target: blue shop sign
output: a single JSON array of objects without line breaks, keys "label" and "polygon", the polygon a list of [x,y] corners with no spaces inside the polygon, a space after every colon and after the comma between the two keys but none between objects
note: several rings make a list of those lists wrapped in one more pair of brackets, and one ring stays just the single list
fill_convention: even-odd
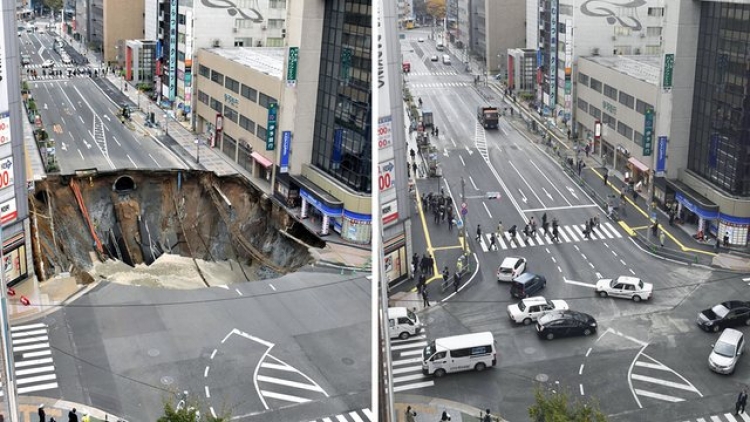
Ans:
[{"label": "blue shop sign", "polygon": [[692,212],[696,214],[700,217],[709,220],[718,218],[719,214],[718,211],[711,211],[705,210],[694,204],[688,199],[680,192],[677,192],[675,198],[679,202],[685,207]]},{"label": "blue shop sign", "polygon": [[360,222],[364,222],[368,223],[372,221],[372,216],[369,214],[364,214],[358,213],[344,209],[343,213],[344,217],[348,218],[352,220],[356,220]]},{"label": "blue shop sign", "polygon": [[309,192],[302,188],[300,190],[300,196],[324,214],[330,217],[339,217],[343,214],[341,208],[334,208],[327,205],[320,201],[316,198]]}]

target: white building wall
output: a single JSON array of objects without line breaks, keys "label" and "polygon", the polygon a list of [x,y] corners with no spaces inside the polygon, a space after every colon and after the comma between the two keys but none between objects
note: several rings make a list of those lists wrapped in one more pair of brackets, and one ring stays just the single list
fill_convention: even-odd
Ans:
[{"label": "white building wall", "polygon": [[157,40],[158,34],[158,8],[159,6],[158,1],[148,0],[142,0],[145,2],[144,17],[144,39],[149,40]]},{"label": "white building wall", "polygon": [[538,50],[539,46],[539,0],[526,0],[526,48],[531,49]]}]

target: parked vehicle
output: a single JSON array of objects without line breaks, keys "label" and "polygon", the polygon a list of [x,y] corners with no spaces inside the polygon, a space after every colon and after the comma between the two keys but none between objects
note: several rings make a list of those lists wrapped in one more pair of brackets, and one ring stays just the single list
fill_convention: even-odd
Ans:
[{"label": "parked vehicle", "polygon": [[651,298],[653,291],[653,285],[650,283],[645,283],[639,278],[627,276],[621,276],[616,279],[605,279],[599,280],[596,284],[596,292],[602,297],[607,297],[609,296],[630,299],[636,302],[643,300],[647,300]]},{"label": "parked vehicle", "polygon": [[499,112],[497,107],[489,106],[479,106],[477,109],[477,116],[478,120],[482,125],[485,129],[492,128],[499,128]]},{"label": "parked vehicle", "polygon": [[434,374],[438,378],[448,373],[471,370],[482,371],[488,367],[494,367],[497,363],[496,343],[492,332],[483,332],[442,338],[432,341],[423,349],[422,358],[422,370],[424,375]]},{"label": "parked vehicle", "polygon": [[525,273],[512,280],[510,292],[513,297],[521,299],[531,296],[539,292],[546,287],[546,278],[543,276],[530,273]]},{"label": "parked vehicle", "polygon": [[436,45],[436,50],[439,51],[443,51],[444,47],[442,43],[443,42],[438,42]]},{"label": "parked vehicle", "polygon": [[451,60],[449,55],[448,54],[444,54],[442,57],[442,60],[443,64],[447,65],[451,65]]},{"label": "parked vehicle", "polygon": [[567,311],[557,311],[546,314],[540,317],[537,323],[537,333],[539,337],[549,340],[559,337],[579,335],[587,336],[596,333],[597,327],[596,321],[591,315],[575,311],[565,310]]},{"label": "parked vehicle", "polygon": [[730,328],[724,330],[716,343],[711,345],[713,349],[708,358],[708,364],[710,369],[715,372],[722,374],[731,374],[735,371],[736,365],[744,349],[744,337],[743,332]]},{"label": "parked vehicle", "polygon": [[699,327],[706,331],[710,331],[717,332],[724,328],[733,326],[746,325],[750,326],[750,302],[744,301],[726,301],[704,310],[699,313],[696,321]]},{"label": "parked vehicle", "polygon": [[526,259],[522,257],[505,257],[496,272],[497,281],[511,282],[515,278],[519,276],[525,272],[527,263]]},{"label": "parked vehicle", "polygon": [[422,108],[421,113],[422,123],[425,128],[430,127],[434,125],[433,114],[434,113],[430,110],[425,108]]},{"label": "parked vehicle", "polygon": [[48,59],[44,61],[42,65],[42,68],[50,68],[54,67],[55,63],[53,60],[49,59]]},{"label": "parked vehicle", "polygon": [[533,321],[538,320],[541,316],[554,311],[568,310],[570,306],[563,300],[548,300],[541,296],[536,296],[523,299],[516,304],[507,305],[507,311],[511,321],[528,325]]},{"label": "parked vehicle", "polygon": [[438,55],[432,55],[431,57],[431,61],[436,62],[439,60]]},{"label": "parked vehicle", "polygon": [[409,310],[405,307],[392,307],[388,309],[387,316],[388,314],[389,332],[390,338],[398,338],[405,340],[412,336],[421,332],[424,328],[423,324],[415,313]]}]

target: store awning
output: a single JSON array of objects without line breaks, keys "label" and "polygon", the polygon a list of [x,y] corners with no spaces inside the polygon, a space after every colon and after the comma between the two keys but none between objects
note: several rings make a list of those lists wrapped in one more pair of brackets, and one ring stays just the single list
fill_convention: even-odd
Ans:
[{"label": "store awning", "polygon": [[719,206],[704,196],[694,190],[681,181],[667,179],[667,186],[675,191],[675,200],[680,203],[686,208],[696,214],[705,219],[714,219],[718,217],[719,213]]},{"label": "store awning", "polygon": [[273,164],[272,161],[266,158],[259,153],[259,152],[256,151],[251,153],[251,157],[258,163],[262,166],[266,168],[270,167]]},{"label": "store awning", "polygon": [[650,168],[635,158],[634,157],[630,157],[627,162],[631,164],[641,172],[648,172],[649,169]]}]

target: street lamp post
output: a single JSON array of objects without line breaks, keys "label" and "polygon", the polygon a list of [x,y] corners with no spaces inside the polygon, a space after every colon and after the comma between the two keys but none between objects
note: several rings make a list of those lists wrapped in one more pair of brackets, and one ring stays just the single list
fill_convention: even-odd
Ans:
[{"label": "street lamp post", "polygon": [[164,115],[164,131],[165,135],[168,135],[168,113],[165,112]]},{"label": "street lamp post", "polygon": [[195,139],[196,149],[196,163],[200,164],[200,139],[198,138]]}]

